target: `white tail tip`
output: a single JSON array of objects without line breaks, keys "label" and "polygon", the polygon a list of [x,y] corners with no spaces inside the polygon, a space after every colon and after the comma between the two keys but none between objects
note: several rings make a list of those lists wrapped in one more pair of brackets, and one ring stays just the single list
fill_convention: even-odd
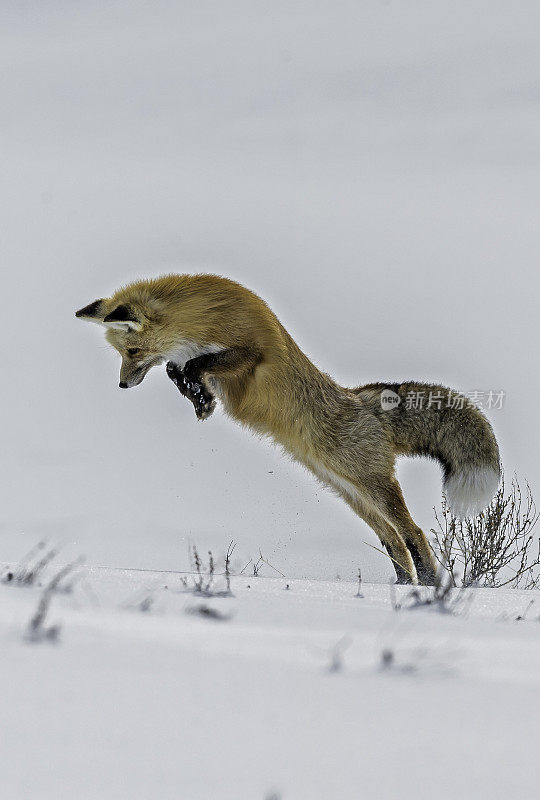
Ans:
[{"label": "white tail tip", "polygon": [[497,489],[499,482],[499,471],[490,467],[466,468],[460,472],[449,476],[444,483],[444,490],[449,508],[453,515],[459,518],[472,517],[480,513],[491,501]]}]

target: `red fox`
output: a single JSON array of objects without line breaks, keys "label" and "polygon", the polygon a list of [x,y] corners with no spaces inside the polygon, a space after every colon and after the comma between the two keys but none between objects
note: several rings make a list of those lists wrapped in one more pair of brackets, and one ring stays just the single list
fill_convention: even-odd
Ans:
[{"label": "red fox", "polygon": [[[267,435],[330,487],[374,530],[393,561],[398,582],[432,584],[436,577],[436,562],[426,537],[410,516],[393,469],[397,455],[426,456],[439,460],[444,474],[444,491],[450,508],[458,517],[478,514],[492,499],[500,479],[499,451],[492,428],[482,413],[462,396],[443,387],[414,382],[370,384],[356,388],[342,387],[309,360],[262,299],[236,282],[216,275],[174,275],[131,283],[107,299],[99,299],[75,313],[77,317],[105,325],[107,341],[121,354],[120,387],[127,388],[140,384],[151,367],[167,361],[167,375],[194,406],[199,420],[211,416],[218,398],[229,416],[260,434]],[[420,407],[407,400],[413,394],[439,397],[438,404]]]}]

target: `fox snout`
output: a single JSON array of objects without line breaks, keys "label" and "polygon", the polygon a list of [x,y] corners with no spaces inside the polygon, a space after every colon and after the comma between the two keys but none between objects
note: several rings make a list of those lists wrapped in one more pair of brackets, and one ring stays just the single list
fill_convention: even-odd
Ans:
[{"label": "fox snout", "polygon": [[123,357],[120,373],[119,387],[125,389],[135,387],[141,383],[152,366],[161,363],[162,359],[153,359],[148,362],[140,364],[134,364],[132,360],[128,361]]},{"label": "fox snout", "polygon": [[141,383],[145,376],[148,369],[126,370],[122,368],[120,372],[120,376],[119,387],[125,389],[134,387]]}]

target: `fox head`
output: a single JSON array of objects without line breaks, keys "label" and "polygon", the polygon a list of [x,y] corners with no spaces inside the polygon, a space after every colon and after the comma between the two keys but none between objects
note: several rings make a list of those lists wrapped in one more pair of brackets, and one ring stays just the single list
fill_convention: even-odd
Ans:
[{"label": "fox head", "polygon": [[114,298],[97,300],[76,312],[76,317],[101,324],[106,327],[106,339],[119,353],[122,358],[119,387],[124,388],[131,388],[141,383],[149,370],[153,367],[163,362],[171,348],[171,343],[166,336],[160,335],[159,321],[148,317],[141,308],[129,303],[121,303]]},{"label": "fox head", "polygon": [[106,340],[121,354],[120,388],[129,388],[140,384],[150,369],[164,361],[172,361],[183,370],[186,361],[204,353],[215,353],[261,337],[263,331],[273,341],[281,336],[279,323],[262,300],[256,295],[235,282],[223,277],[208,274],[184,275],[173,274],[127,284],[110,297],[96,300],[75,313],[78,318],[98,323],[106,327]]}]

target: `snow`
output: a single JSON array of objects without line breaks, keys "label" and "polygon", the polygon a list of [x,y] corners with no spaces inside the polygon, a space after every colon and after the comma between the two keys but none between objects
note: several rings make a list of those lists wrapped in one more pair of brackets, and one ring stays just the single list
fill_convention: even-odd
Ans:
[{"label": "snow", "polygon": [[[86,554],[89,572],[72,595],[54,594],[48,619],[62,624],[59,642],[28,642],[24,635],[41,593],[37,587],[0,586],[0,685],[3,690],[0,795],[15,800],[61,798],[222,800],[330,798],[537,798],[539,627],[538,593],[475,590],[467,615],[391,609],[388,561],[372,531],[309,474],[220,413],[200,424],[164,373],[156,368],[136,389],[118,390],[118,361],[98,329],[74,319],[74,311],[130,281],[174,271],[213,271],[236,279],[261,294],[315,364],[345,385],[413,378],[469,391],[505,390],[504,408],[487,413],[500,442],[505,473],[527,479],[538,498],[540,371],[536,370],[540,156],[538,4],[467,0],[402,3],[374,0],[261,2],[196,0],[4,2],[0,6],[2,341],[0,559],[14,563],[39,539],[63,543],[62,558]],[[231,537],[247,560],[261,552],[288,577],[233,578],[234,598],[206,600],[182,593],[179,571],[189,569],[188,543],[213,550],[219,562]],[[399,463],[398,473],[412,517],[428,533],[442,492],[438,467],[421,460]],[[202,603],[232,616],[222,621],[183,612]],[[151,591],[156,603],[146,612],[128,609]],[[363,599],[355,598],[357,568],[364,574]],[[342,670],[329,671],[333,657],[343,660]]]},{"label": "snow", "polygon": [[[536,758],[540,725],[540,681],[539,592],[471,589],[461,614],[443,614],[430,608],[393,610],[390,587],[364,583],[360,599],[354,582],[232,576],[233,597],[206,599],[185,591],[179,574],[90,568],[71,594],[54,594],[47,622],[61,624],[60,641],[31,643],[24,634],[41,592],[38,587],[0,586],[0,636],[3,646],[0,675],[3,687],[2,795],[14,798],[104,798],[222,800],[277,797],[298,800],[318,798],[396,798],[517,797],[524,800],[537,796]],[[188,612],[203,605],[226,616],[217,620]],[[154,601],[150,611],[139,611],[137,604],[150,594]],[[411,589],[396,586],[396,603],[405,601]],[[535,602],[524,621],[516,621],[533,598]],[[392,652],[392,663],[383,666],[383,653]],[[331,669],[335,652],[339,669]]]}]

